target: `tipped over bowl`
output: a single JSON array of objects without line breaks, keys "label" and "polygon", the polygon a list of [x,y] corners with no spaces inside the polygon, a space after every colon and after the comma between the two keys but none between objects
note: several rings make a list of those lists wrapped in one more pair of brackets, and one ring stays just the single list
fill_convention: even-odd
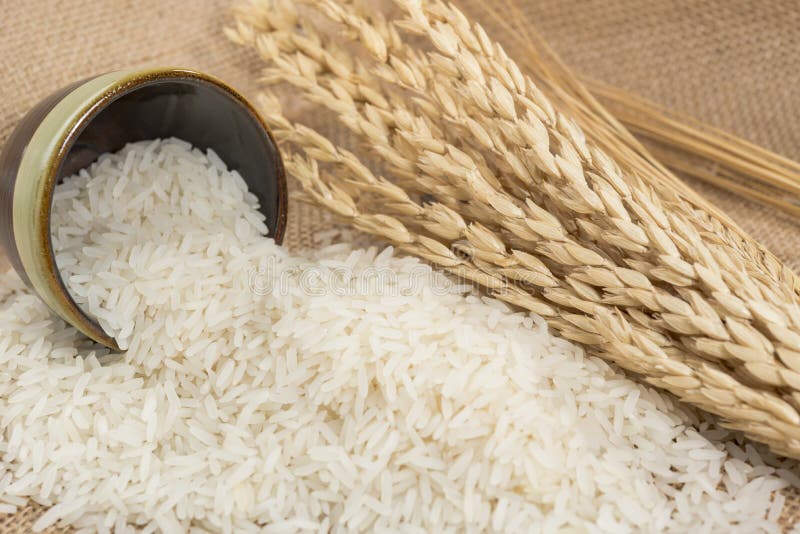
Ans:
[{"label": "tipped over bowl", "polygon": [[101,154],[117,151],[128,143],[147,139],[177,137],[201,149],[213,149],[228,167],[239,172],[258,200],[271,236],[280,244],[284,234],[287,214],[287,191],[284,170],[275,142],[258,114],[242,95],[217,78],[192,70],[176,67],[116,71],[77,82],[51,94],[25,115],[10,136],[0,155],[0,245],[19,276],[56,314],[94,341],[116,350],[118,344],[71,297],[58,270],[51,240],[51,212],[54,188],[58,182],[94,162]]}]

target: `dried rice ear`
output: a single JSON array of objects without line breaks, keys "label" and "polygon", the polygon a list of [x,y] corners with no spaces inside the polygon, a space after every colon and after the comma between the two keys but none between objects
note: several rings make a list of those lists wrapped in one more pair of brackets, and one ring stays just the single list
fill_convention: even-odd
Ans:
[{"label": "dried rice ear", "polygon": [[[329,0],[305,5],[339,26],[303,42],[304,17],[290,30],[256,32],[259,39],[281,43],[281,57],[261,50],[270,82],[285,81],[314,104],[331,110],[370,152],[382,160],[396,184],[406,189],[409,201],[389,202],[362,176],[341,179],[348,189],[310,173],[303,181],[337,194],[317,195],[317,200],[362,230],[394,241],[409,251],[486,287],[497,297],[540,313],[565,337],[586,344],[588,351],[642,375],[643,379],[723,418],[724,422],[786,455],[800,458],[800,394],[793,389],[794,362],[779,355],[792,353],[800,325],[792,311],[800,305],[793,274],[725,217],[687,193],[674,176],[644,159],[631,158],[630,134],[613,134],[606,116],[591,99],[561,108],[564,101],[575,102],[575,95],[553,99],[530,77],[484,31],[451,5],[440,1],[397,1],[402,15],[388,25],[372,23],[369,14],[350,4]],[[317,161],[336,165],[342,151],[301,134],[276,113],[270,120],[284,131],[284,141],[306,149],[306,163],[295,173],[302,176]],[[338,40],[359,45],[373,60],[362,68],[343,68],[324,53]],[[412,194],[429,195],[462,219],[451,228],[432,220]],[[529,269],[520,254],[536,258],[547,270]],[[468,259],[454,253],[466,241],[474,248]],[[392,91],[412,91],[412,99],[392,99]],[[353,193],[354,183],[369,195]],[[404,41],[402,32],[416,35]]]}]

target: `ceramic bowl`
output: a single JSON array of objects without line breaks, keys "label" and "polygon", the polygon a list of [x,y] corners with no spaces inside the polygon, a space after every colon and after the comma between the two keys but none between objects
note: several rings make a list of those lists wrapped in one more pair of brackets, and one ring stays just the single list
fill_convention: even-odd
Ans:
[{"label": "ceramic bowl", "polygon": [[175,68],[116,71],[77,82],[50,95],[27,113],[10,136],[0,156],[0,244],[18,274],[55,313],[90,338],[113,349],[117,349],[115,341],[103,331],[97,322],[82,311],[69,295],[57,268],[50,236],[50,216],[54,186],[64,177],[74,174],[97,159],[100,154],[120,150],[126,143],[155,138],[178,137],[201,149],[212,148],[230,168],[238,170],[258,199],[272,237],[280,243],[286,226],[287,201],[286,181],[279,152],[266,126],[251,105],[236,91],[216,78],[192,70]]}]

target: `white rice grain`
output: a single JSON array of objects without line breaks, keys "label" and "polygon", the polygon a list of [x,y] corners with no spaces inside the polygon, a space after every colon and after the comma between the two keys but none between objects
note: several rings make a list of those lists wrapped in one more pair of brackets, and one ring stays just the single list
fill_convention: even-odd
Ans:
[{"label": "white rice grain", "polygon": [[[395,257],[392,250],[356,250],[341,242],[307,256],[292,255],[263,236],[268,229],[243,179],[210,150],[203,153],[178,139],[133,143],[56,186],[52,238],[63,277],[76,300],[129,350],[119,356],[109,355],[57,319],[9,272],[0,279],[0,513],[11,513],[31,498],[51,508],[36,523],[37,530],[62,521],[90,530],[265,532],[330,531],[654,532],[775,530],[784,500],[776,491],[787,485],[770,465],[778,460],[722,430],[668,396],[634,382],[607,363],[587,357],[579,347],[551,335],[542,318],[514,312],[410,258]],[[778,463],[785,480],[800,480],[789,462]],[[703,436],[725,440],[723,450]]]}]

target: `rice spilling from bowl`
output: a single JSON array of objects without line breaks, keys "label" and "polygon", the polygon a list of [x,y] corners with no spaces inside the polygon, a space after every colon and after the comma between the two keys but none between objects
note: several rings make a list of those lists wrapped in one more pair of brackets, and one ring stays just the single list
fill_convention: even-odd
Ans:
[{"label": "rice spilling from bowl", "polygon": [[51,506],[36,525],[39,529],[59,521],[95,530],[185,532],[189,528],[227,532],[370,531],[374,530],[535,532],[578,531],[776,531],[783,498],[776,493],[794,474],[766,466],[752,445],[714,444],[703,436],[724,437],[665,395],[637,384],[600,360],[585,357],[580,347],[550,335],[543,320],[478,296],[414,259],[393,256],[392,250],[354,250],[341,243],[305,256],[293,255],[273,243],[244,180],[210,151],[204,153],[175,138],[134,143],[58,185],[53,208],[53,241],[64,280],[75,299],[128,349],[123,355],[106,354],[55,317],[9,272],[0,281],[0,513],[10,513],[30,499]]}]

